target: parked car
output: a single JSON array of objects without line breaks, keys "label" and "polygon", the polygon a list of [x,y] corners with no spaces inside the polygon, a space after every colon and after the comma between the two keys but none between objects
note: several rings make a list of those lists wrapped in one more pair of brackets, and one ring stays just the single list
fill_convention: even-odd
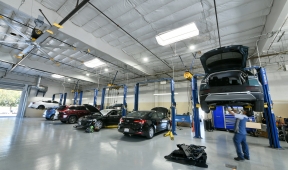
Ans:
[{"label": "parked car", "polygon": [[55,108],[59,107],[59,103],[57,101],[53,101],[50,100],[46,101],[42,101],[32,102],[27,106],[30,108],[42,109],[49,108]]},{"label": "parked car", "polygon": [[120,120],[118,127],[118,131],[123,134],[126,135],[133,134],[145,136],[150,139],[153,138],[154,134],[161,131],[168,130],[170,125],[170,119],[168,118],[168,114],[169,110],[167,109],[162,109],[162,111],[155,111],[153,107],[153,109],[149,111],[134,111],[130,113],[126,116],[123,116]]},{"label": "parked car", "polygon": [[122,116],[122,114],[121,110],[111,109],[105,109],[95,113],[94,114],[85,116],[78,119],[78,125],[74,126],[76,128],[87,128],[91,126],[98,127],[96,128],[100,129],[103,127],[110,125],[118,125],[119,121]]},{"label": "parked car", "polygon": [[57,107],[59,108],[48,108],[48,109],[44,111],[43,116],[45,118],[47,119],[45,120],[57,120],[58,118],[59,111],[63,111],[69,108],[68,106],[63,105],[61,106]]},{"label": "parked car", "polygon": [[229,46],[220,48],[209,51],[202,55],[200,59],[206,74],[201,83],[199,91],[200,100],[200,104],[203,111],[207,113],[211,110],[215,109],[217,105],[225,105],[227,104],[233,106],[251,106],[253,111],[260,112],[264,112],[264,99],[262,86],[258,79],[257,75],[255,75],[251,72],[245,69],[246,67],[246,62],[248,55],[248,47],[240,45],[233,45]]},{"label": "parked car", "polygon": [[76,123],[79,118],[87,115],[91,115],[100,111],[92,105],[85,104],[83,105],[73,105],[69,106],[66,110],[60,111],[59,112],[58,119],[63,123],[67,123],[67,122],[71,124]]}]

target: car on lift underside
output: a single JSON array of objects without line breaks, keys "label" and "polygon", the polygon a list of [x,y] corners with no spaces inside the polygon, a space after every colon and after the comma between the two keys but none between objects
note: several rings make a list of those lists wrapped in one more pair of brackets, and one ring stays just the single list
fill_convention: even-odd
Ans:
[{"label": "car on lift underside", "polygon": [[248,47],[240,45],[232,45],[211,50],[202,55],[200,59],[206,74],[201,83],[199,91],[200,103],[202,110],[207,113],[212,110],[218,105],[243,106],[251,106],[253,111],[263,112],[264,108],[264,99],[262,86],[258,79],[257,73],[256,75],[246,69],[246,62],[248,55]]}]

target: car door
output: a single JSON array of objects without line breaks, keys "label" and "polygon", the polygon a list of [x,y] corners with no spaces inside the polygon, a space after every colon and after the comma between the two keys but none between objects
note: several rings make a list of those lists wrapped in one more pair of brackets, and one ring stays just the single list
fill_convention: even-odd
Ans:
[{"label": "car door", "polygon": [[117,110],[111,110],[107,115],[107,124],[110,125],[117,125],[119,120],[119,116]]},{"label": "car door", "polygon": [[167,128],[168,120],[164,117],[166,117],[164,113],[160,112],[157,112],[157,114],[160,120],[160,127],[159,125],[160,130],[165,130]]},{"label": "car door", "polygon": [[156,129],[154,130],[157,132],[161,131],[161,121],[158,116],[158,112],[154,111],[150,113],[150,116],[149,116],[152,123]]}]

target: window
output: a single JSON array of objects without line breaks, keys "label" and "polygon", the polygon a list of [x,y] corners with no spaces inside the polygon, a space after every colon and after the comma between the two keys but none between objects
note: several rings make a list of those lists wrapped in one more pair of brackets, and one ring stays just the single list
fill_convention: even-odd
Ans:
[{"label": "window", "polygon": [[248,82],[249,80],[249,85],[252,86],[260,86],[259,81],[256,79],[249,79]]},{"label": "window", "polygon": [[86,108],[82,106],[79,107],[78,106],[76,110],[86,110]]},{"label": "window", "polygon": [[151,112],[150,115],[151,119],[158,119],[159,118],[157,114],[157,112]]},{"label": "window", "polygon": [[110,113],[111,116],[117,116],[118,115],[117,112],[118,111],[112,110]]},{"label": "window", "polygon": [[86,104],[83,105],[90,111],[93,112],[98,112],[100,111],[96,108],[90,105]]},{"label": "window", "polygon": [[165,118],[164,113],[158,112],[157,114],[160,119],[164,119]]},{"label": "window", "polygon": [[149,113],[150,112],[144,111],[134,111],[130,113],[126,116],[131,117],[140,117],[140,118],[145,116],[145,115]]},{"label": "window", "polygon": [[76,110],[76,108],[77,107],[73,106],[68,109],[70,110]]}]

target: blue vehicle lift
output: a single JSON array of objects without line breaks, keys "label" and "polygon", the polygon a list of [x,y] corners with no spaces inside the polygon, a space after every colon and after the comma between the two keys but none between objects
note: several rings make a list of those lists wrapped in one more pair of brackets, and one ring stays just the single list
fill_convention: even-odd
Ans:
[{"label": "blue vehicle lift", "polygon": [[[60,99],[59,104],[61,105],[65,105],[66,103],[67,93],[62,94],[64,93],[55,93],[54,95],[53,93],[52,100],[53,102],[55,100],[55,96],[58,95],[60,95]],[[62,102],[63,100],[63,104]]]},{"label": "blue vehicle lift", "polygon": [[94,89],[94,93],[93,104],[94,107],[97,107],[97,99],[98,93],[98,89]]},{"label": "blue vehicle lift", "polygon": [[193,104],[193,108],[192,113],[193,111],[193,116],[194,126],[195,134],[194,138],[202,138],[201,135],[200,127],[199,110],[200,106],[198,96],[197,79],[198,76],[203,76],[206,74],[194,74],[191,80],[192,97]]},{"label": "blue vehicle lift", "polygon": [[252,66],[254,67],[246,68],[248,70],[256,69],[258,74],[258,78],[261,83],[263,88],[264,98],[264,115],[266,119],[267,129],[269,140],[269,144],[271,148],[281,148],[279,141],[278,132],[277,130],[275,116],[273,110],[273,105],[270,93],[267,76],[266,73],[266,69],[258,66]]},{"label": "blue vehicle lift", "polygon": [[[76,90],[74,93],[74,99],[73,104],[76,105],[78,97],[78,93]],[[79,99],[78,104],[81,105],[82,105],[82,102],[83,92],[82,90],[79,94]]]},{"label": "blue vehicle lift", "polygon": [[175,90],[174,85],[174,80],[171,78],[164,78],[162,79],[152,80],[141,82],[136,83],[135,88],[134,107],[134,111],[138,111],[139,95],[139,84],[153,83],[155,82],[166,81],[170,81],[171,98],[171,102],[172,118],[172,128],[171,133],[172,131],[173,135],[177,135],[176,132],[176,125],[175,121],[176,111],[176,105],[174,93]]},{"label": "blue vehicle lift", "polygon": [[120,84],[122,85],[117,85],[107,86],[102,89],[102,93],[101,104],[100,110],[103,110],[104,109],[105,101],[106,89],[108,88],[123,87],[123,103],[122,112],[122,116],[125,116],[127,112],[127,104],[126,100],[127,94],[127,86],[124,84]]}]

